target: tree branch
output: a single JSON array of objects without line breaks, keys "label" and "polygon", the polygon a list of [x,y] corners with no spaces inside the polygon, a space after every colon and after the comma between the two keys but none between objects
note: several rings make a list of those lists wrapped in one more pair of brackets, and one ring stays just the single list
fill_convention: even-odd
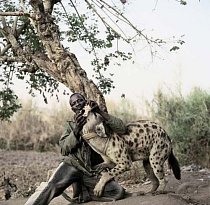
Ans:
[{"label": "tree branch", "polygon": [[88,0],[85,0],[85,1],[88,5],[100,19],[106,28],[109,29],[109,28],[121,38],[126,42],[129,43],[129,40],[125,38],[118,32],[113,28],[112,27],[112,26],[107,23],[104,19],[98,12],[91,4]]},{"label": "tree branch", "polygon": [[2,56],[12,47],[10,43],[9,43],[5,46],[4,47],[0,52],[0,56]]},{"label": "tree branch", "polygon": [[[44,14],[45,13],[43,1],[41,0],[30,0],[29,2],[33,8],[36,12],[41,12],[39,13]],[[51,0],[46,0],[49,1]]]},{"label": "tree branch", "polygon": [[50,13],[51,14],[53,10],[54,5],[59,2],[61,3],[61,0],[46,0],[42,3],[44,4],[44,8],[46,13]]},{"label": "tree branch", "polygon": [[0,12],[0,16],[26,16],[30,17],[30,14],[25,12],[20,11],[17,11],[13,12]]},{"label": "tree branch", "polygon": [[17,62],[20,63],[18,62],[24,63],[25,62],[25,58],[23,57],[15,57],[3,56],[4,55],[0,56],[0,62],[7,62],[12,63]]},{"label": "tree branch", "polygon": [[34,20],[39,20],[40,19],[40,15],[35,13],[29,13],[21,11],[18,11],[14,12],[0,12],[0,16],[24,16],[32,18]]},{"label": "tree branch", "polygon": [[[29,20],[24,22],[24,24],[20,25],[18,29],[17,26],[17,18],[16,18],[13,24],[12,32],[15,37],[18,38],[21,33],[23,33],[23,31],[28,25],[30,21]],[[1,49],[0,54],[2,56],[12,47],[11,43],[7,40],[6,39],[7,44],[5,46],[2,42],[2,44],[4,47],[5,48]],[[3,24],[3,28],[5,28],[7,26],[6,23],[5,19],[2,15],[1,17],[2,23]],[[2,28],[0,28],[0,31],[3,32],[4,32]]]},{"label": "tree branch", "polygon": [[14,34],[15,34],[17,27],[18,16],[16,16],[13,24],[13,31],[12,29],[13,33]]},{"label": "tree branch", "polygon": [[[99,0],[95,0],[97,1],[95,3],[94,0],[93,1],[97,7],[101,9],[104,13],[110,20],[120,31],[125,37],[125,39],[128,39],[127,35],[125,33],[121,27],[117,24],[117,21],[114,21],[113,18],[109,16],[103,8],[104,8],[104,6]],[[110,12],[110,13],[118,19],[120,18],[118,16],[113,14],[113,13]],[[107,11],[109,12],[109,10]]]},{"label": "tree branch", "polygon": [[[157,42],[156,41],[149,38],[145,35],[144,35],[142,31],[140,30],[130,22],[131,21],[127,18],[121,13],[116,9],[107,3],[106,1],[102,0],[95,0],[98,2],[102,5],[102,10],[104,6],[106,9],[107,10],[113,15],[117,17],[118,19],[122,21],[128,25],[137,32],[137,35],[141,36],[146,40],[149,45],[152,43],[157,44]],[[110,9],[114,12],[112,12],[109,10]],[[107,7],[109,8],[106,8]]]},{"label": "tree branch", "polygon": [[6,21],[4,16],[1,16],[1,18],[0,16],[3,27],[6,27]]},{"label": "tree branch", "polygon": [[[74,55],[66,50],[65,50],[60,41],[60,35],[58,26],[55,23],[54,19],[47,10],[50,7],[59,1],[60,0],[30,0],[29,3],[32,7],[34,12],[33,14],[29,13],[23,9],[26,12],[0,12],[0,16],[26,16],[30,18],[31,23],[34,28],[39,39],[41,43],[41,50],[43,47],[42,53],[32,53],[27,50],[26,46],[22,45],[22,38],[19,42],[18,35],[18,31],[21,32],[21,28],[14,33],[9,25],[5,24],[1,31],[5,39],[7,39],[8,45],[11,44],[12,50],[15,55],[19,56],[19,59],[9,58],[11,57],[0,56],[0,61],[6,60],[12,62],[21,62],[23,63],[19,69],[23,71],[32,72],[37,69],[41,69],[46,72],[60,82],[64,84],[69,87],[72,92],[79,92],[85,95],[85,96],[98,102],[100,106],[106,108],[105,100],[102,94],[96,85],[92,81],[88,79],[85,71],[81,67],[78,61]],[[24,0],[22,0],[22,8]]]},{"label": "tree branch", "polygon": [[[1,17],[3,21],[3,28],[0,28],[0,31],[7,41],[7,48],[12,47],[13,51],[20,57],[18,58],[14,57],[14,58],[11,57],[1,56],[3,62],[4,61],[8,60],[10,62],[14,62],[15,59],[19,62],[18,60],[22,59],[21,60],[21,61],[28,64],[29,65],[33,65],[33,67],[37,67],[36,63],[34,62],[33,61],[32,57],[30,53],[23,50],[23,49],[19,44],[16,38],[12,28],[8,27],[4,22],[5,18],[3,17]],[[25,26],[26,25],[22,25],[20,28],[19,33],[15,32],[17,33],[15,34],[19,36],[22,31],[22,30]],[[5,48],[4,51],[5,53]],[[2,55],[2,53],[0,54]],[[6,46],[5,47],[6,49]]]}]

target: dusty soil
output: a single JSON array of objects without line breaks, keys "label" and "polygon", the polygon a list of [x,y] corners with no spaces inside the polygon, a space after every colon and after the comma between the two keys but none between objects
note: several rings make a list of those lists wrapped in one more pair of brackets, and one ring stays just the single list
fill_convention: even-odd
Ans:
[{"label": "dusty soil", "polygon": [[[4,176],[9,177],[11,183],[17,185],[17,190],[12,190],[12,195],[9,200],[5,200],[2,195],[3,187],[0,187],[0,205],[23,205],[27,199],[34,191],[37,185],[39,185],[41,181],[46,181],[48,170],[54,168],[59,164],[61,157],[59,154],[50,152],[41,153],[30,151],[31,152],[17,151],[6,151],[0,150],[0,186],[2,183]],[[166,189],[171,193],[155,195],[147,194],[140,196],[135,196],[114,202],[90,202],[86,204],[90,205],[93,204],[97,205],[101,204],[132,205],[194,205],[210,205],[210,170],[206,169],[202,169],[197,166],[191,166],[182,167],[182,179],[178,182],[170,172],[167,177],[168,179],[168,183]],[[151,184],[145,180],[144,176],[140,178],[136,177],[136,170],[133,175],[129,175],[128,180],[119,179],[122,186],[126,188],[127,191],[131,192],[142,191],[147,192],[150,188]],[[49,204],[54,205],[66,205],[70,203],[62,197],[58,197]]]}]

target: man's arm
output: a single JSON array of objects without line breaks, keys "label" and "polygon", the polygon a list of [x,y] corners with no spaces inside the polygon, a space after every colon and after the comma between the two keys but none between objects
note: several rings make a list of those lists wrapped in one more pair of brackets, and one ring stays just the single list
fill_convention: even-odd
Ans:
[{"label": "man's arm", "polygon": [[72,122],[67,122],[65,126],[65,130],[59,141],[59,145],[61,149],[61,154],[64,155],[68,155],[68,154],[73,152],[79,145],[80,144],[80,140],[75,135],[73,129],[74,131],[74,123]]},{"label": "man's arm", "polygon": [[64,134],[61,137],[59,141],[59,144],[61,148],[61,151],[62,155],[68,155],[69,153],[73,153],[81,144],[81,139],[80,134],[83,127],[86,122],[86,117],[83,116],[84,111],[80,112],[75,115],[75,122],[70,121],[68,122],[67,122]]},{"label": "man's arm", "polygon": [[103,111],[103,110],[99,108],[98,104],[94,101],[89,100],[87,103],[88,103],[93,111],[96,112],[102,116],[106,124],[115,132],[120,135],[121,134],[125,134],[127,130],[127,128],[123,121],[119,118],[109,114],[108,113]]},{"label": "man's arm", "polygon": [[125,134],[127,130],[127,128],[123,121],[119,118],[112,115],[108,114],[109,115],[106,121],[105,122],[114,132],[120,135],[123,134]]}]

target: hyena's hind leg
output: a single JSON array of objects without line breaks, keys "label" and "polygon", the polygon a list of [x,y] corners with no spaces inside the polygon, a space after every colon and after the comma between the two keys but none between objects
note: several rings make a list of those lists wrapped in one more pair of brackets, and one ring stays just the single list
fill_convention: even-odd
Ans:
[{"label": "hyena's hind leg", "polygon": [[162,150],[158,150],[157,147],[159,145],[154,145],[151,151],[149,158],[150,164],[153,170],[153,171],[159,182],[159,184],[158,191],[163,192],[165,191],[165,187],[167,183],[167,180],[165,178],[164,168],[164,164],[169,155],[169,150],[168,146],[165,145]]},{"label": "hyena's hind leg", "polygon": [[151,181],[152,185],[152,189],[149,191],[152,192],[156,191],[159,186],[159,182],[157,178],[154,173],[149,161],[149,159],[144,159],[143,162],[143,166],[147,175],[147,176]]}]

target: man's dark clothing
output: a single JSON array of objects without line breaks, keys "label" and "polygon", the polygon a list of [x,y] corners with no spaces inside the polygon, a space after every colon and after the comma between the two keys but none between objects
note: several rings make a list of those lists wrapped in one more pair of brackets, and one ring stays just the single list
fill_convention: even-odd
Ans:
[{"label": "man's dark clothing", "polygon": [[[61,148],[61,154],[64,156],[63,161],[56,170],[53,175],[48,182],[46,187],[39,193],[35,193],[34,196],[29,198],[25,205],[45,205],[49,204],[51,200],[55,197],[60,195],[66,188],[74,183],[81,185],[81,189],[79,191],[76,195],[80,195],[80,199],[86,201],[88,200],[105,201],[117,200],[123,198],[124,194],[124,190],[118,183],[113,180],[109,181],[105,186],[103,194],[100,198],[94,196],[93,192],[94,188],[98,181],[99,181],[100,177],[94,174],[93,166],[101,162],[101,159],[80,136],[78,140],[73,131],[75,127],[75,123],[71,121],[68,121],[65,127],[65,131],[60,140],[59,139],[59,144]],[[108,121],[106,121],[106,125],[110,127],[110,129],[119,134],[124,134],[126,131],[126,127],[121,119],[110,115]]]}]

